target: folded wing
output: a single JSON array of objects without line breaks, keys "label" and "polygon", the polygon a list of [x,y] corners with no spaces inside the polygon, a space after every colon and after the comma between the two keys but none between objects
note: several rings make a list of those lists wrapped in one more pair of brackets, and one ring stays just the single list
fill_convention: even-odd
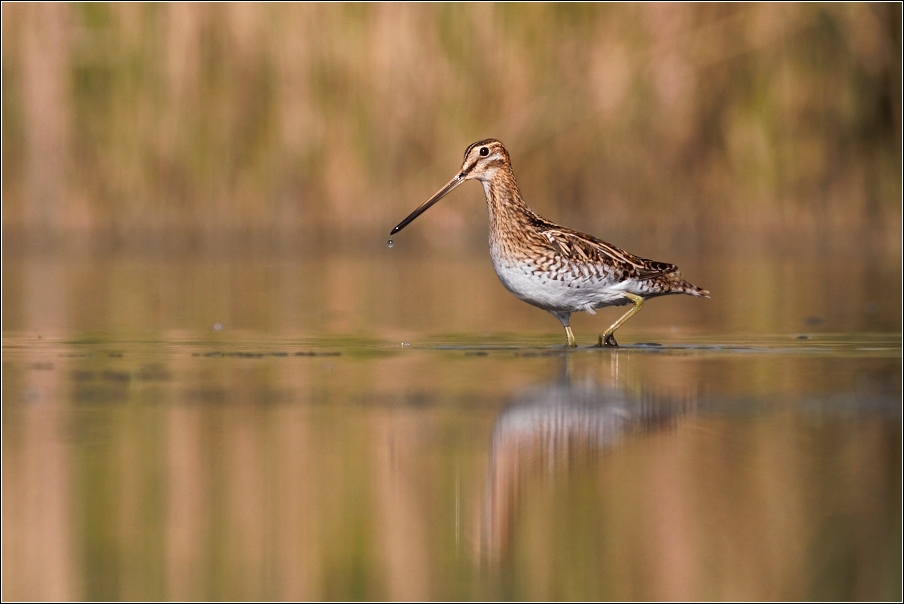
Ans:
[{"label": "folded wing", "polygon": [[616,269],[635,279],[644,280],[675,272],[679,269],[672,264],[655,261],[639,257],[593,237],[568,229],[559,227],[542,229],[541,233],[549,243],[552,250],[573,262],[581,262],[606,268]]}]

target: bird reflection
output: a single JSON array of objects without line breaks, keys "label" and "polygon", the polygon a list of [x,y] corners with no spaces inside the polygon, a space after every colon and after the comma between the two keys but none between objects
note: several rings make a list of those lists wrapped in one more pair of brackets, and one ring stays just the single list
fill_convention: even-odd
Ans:
[{"label": "bird reflection", "polygon": [[[642,434],[674,427],[680,417],[687,414],[693,404],[693,396],[671,394],[667,395],[645,392],[643,388],[628,389],[616,386],[603,386],[590,380],[572,383],[568,354],[564,352],[559,377],[553,384],[517,394],[496,420],[491,437],[490,464],[481,531],[481,559],[489,566],[495,566],[509,558],[513,530],[516,525],[527,480],[537,476],[550,476],[593,461],[618,444]],[[612,358],[613,374],[617,376],[617,352]]]}]

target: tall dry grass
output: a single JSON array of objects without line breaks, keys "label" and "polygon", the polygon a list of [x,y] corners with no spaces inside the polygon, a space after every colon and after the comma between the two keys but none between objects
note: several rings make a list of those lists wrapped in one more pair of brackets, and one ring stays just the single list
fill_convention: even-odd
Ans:
[{"label": "tall dry grass", "polygon": [[[376,240],[453,173],[468,142],[492,135],[507,143],[528,202],[547,217],[599,234],[638,234],[693,242],[718,232],[740,241],[779,235],[850,233],[900,243],[901,193],[901,11],[899,4],[848,5],[403,5],[3,4],[2,112],[3,232],[8,246],[45,235],[101,238],[164,246],[186,241],[203,246],[222,239],[280,243]],[[485,223],[476,188],[469,200],[439,204],[413,236],[468,244],[484,239]]]}]

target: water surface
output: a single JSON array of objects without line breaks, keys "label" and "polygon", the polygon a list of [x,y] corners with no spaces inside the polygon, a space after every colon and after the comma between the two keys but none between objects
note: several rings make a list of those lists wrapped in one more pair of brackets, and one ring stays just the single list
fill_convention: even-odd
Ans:
[{"label": "water surface", "polygon": [[719,262],[701,265],[698,283],[715,291],[713,301],[679,298],[654,300],[619,333],[622,349],[589,347],[612,317],[582,317],[574,324],[581,348],[567,352],[556,320],[511,298],[496,281],[485,258],[413,260],[404,256],[393,269],[374,259],[326,258],[325,268],[290,260],[192,261],[117,259],[86,264],[50,259],[5,260],[3,363],[3,595],[5,599],[737,599],[899,599],[901,594],[901,340],[894,279],[870,286],[890,294],[870,301],[868,287],[836,299],[831,288],[812,288],[828,268],[806,263],[746,265],[771,281],[728,280]]}]

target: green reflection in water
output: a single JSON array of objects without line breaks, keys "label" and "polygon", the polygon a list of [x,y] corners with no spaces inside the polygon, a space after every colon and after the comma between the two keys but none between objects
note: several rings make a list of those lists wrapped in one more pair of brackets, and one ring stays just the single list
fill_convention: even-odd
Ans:
[{"label": "green reflection in water", "polygon": [[666,341],[613,351],[585,348],[567,353],[542,338],[527,346],[522,338],[450,345],[446,335],[408,347],[380,339],[231,337],[183,332],[173,339],[4,337],[3,402],[5,597],[55,596],[68,599],[373,598],[506,599],[895,598],[899,591],[901,338],[896,335],[859,335]]}]

